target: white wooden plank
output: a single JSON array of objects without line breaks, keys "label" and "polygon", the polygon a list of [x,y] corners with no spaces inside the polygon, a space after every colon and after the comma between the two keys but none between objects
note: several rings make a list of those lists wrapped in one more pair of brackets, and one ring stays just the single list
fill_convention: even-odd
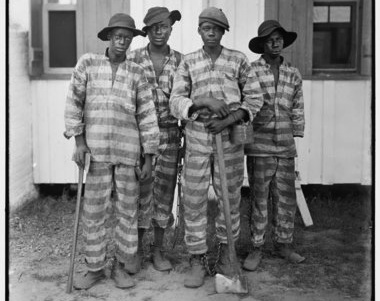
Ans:
[{"label": "white wooden plank", "polygon": [[32,81],[33,101],[33,141],[34,149],[33,153],[34,163],[34,179],[35,183],[71,183],[76,181],[75,166],[71,159],[74,143],[73,139],[68,140],[63,137],[64,126],[64,122],[63,118],[65,102],[67,93],[68,81],[51,80],[47,81],[40,80],[38,81]]},{"label": "white wooden plank", "polygon": [[345,183],[355,181],[359,182],[361,173],[361,164],[362,138],[363,128],[365,121],[363,120],[364,112],[364,106],[362,98],[365,86],[363,82],[352,81],[348,87],[347,82],[340,81],[336,83],[336,96],[335,100],[337,108],[340,109],[336,111],[334,123],[335,123],[336,138],[334,148],[336,152],[336,155],[334,159],[334,167],[337,173],[335,183]]},{"label": "white wooden plank", "polygon": [[310,106],[311,116],[310,120],[311,134],[309,148],[309,153],[307,167],[308,165],[308,183],[313,184],[317,184],[322,183],[322,132],[323,118],[322,120],[323,112],[323,81],[314,81],[311,86],[311,97]]},{"label": "white wooden plank", "polygon": [[323,88],[323,119],[321,124],[322,130],[322,152],[323,156],[322,165],[322,184],[334,184],[334,163],[335,151],[334,147],[335,143],[334,139],[335,137],[334,133],[335,125],[335,106],[336,100],[335,81],[324,81]]},{"label": "white wooden plank", "polygon": [[34,116],[33,119],[33,129],[34,137],[36,144],[34,144],[35,147],[33,152],[34,154],[34,160],[33,164],[34,170],[34,179],[36,183],[43,183],[51,178],[49,166],[49,144],[50,144],[48,132],[49,125],[48,120],[48,112],[49,110],[48,103],[46,103],[46,90],[49,84],[47,81],[32,81],[32,91],[35,87],[35,96],[36,96],[33,100],[32,104]]},{"label": "white wooden plank", "polygon": [[362,168],[361,177],[361,183],[365,185],[372,185],[372,166],[371,161],[372,157],[371,152],[372,125],[371,118],[371,82],[367,81],[365,84],[365,89],[363,101],[365,102],[364,109],[363,120],[365,121],[362,134],[363,138],[362,143],[362,159],[361,164]]},{"label": "white wooden plank", "polygon": [[301,180],[301,184],[307,184],[308,182],[309,174],[308,163],[310,155],[311,126],[311,101],[312,97],[311,92],[311,81],[303,81],[304,110],[305,118],[305,126],[304,137],[297,139],[298,164]]}]

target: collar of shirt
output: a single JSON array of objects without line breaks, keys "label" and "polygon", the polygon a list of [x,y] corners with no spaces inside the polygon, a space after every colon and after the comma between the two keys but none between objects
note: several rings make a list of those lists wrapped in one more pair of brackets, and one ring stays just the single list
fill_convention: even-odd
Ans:
[{"label": "collar of shirt", "polygon": [[[110,60],[109,55],[109,47],[107,47],[105,51],[105,54],[104,55],[107,60]],[[123,61],[123,62],[126,61],[126,55]]]},{"label": "collar of shirt", "polygon": [[[268,68],[270,68],[270,64],[268,64],[264,58],[263,54],[259,59],[260,64],[264,65]],[[281,60],[280,67],[282,66],[286,66],[290,65],[288,63],[283,56],[281,56]]]}]

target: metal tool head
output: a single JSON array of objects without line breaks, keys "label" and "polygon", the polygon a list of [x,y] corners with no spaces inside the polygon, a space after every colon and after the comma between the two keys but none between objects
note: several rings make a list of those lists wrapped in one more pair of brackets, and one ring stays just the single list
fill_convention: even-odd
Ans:
[{"label": "metal tool head", "polygon": [[220,274],[216,274],[215,277],[215,288],[217,293],[227,293],[242,294],[246,294],[249,292],[248,287],[248,282],[246,277],[242,275],[237,274],[232,277],[233,278]]}]

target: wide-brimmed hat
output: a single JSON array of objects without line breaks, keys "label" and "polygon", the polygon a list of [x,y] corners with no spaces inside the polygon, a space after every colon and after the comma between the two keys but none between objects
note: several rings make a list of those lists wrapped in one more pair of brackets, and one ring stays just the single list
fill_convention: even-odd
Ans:
[{"label": "wide-brimmed hat", "polygon": [[110,19],[107,27],[103,28],[98,34],[97,37],[103,41],[105,41],[109,40],[108,35],[109,32],[115,28],[124,28],[129,30],[133,32],[133,36],[141,35],[143,36],[145,35],[143,31],[136,29],[135,23],[132,17],[126,14],[122,13],[118,13],[114,15],[110,18]]},{"label": "wide-brimmed hat", "polygon": [[266,20],[259,26],[258,31],[258,36],[250,40],[249,44],[249,48],[252,52],[260,54],[264,53],[264,43],[267,38],[276,30],[280,32],[283,36],[284,42],[283,49],[289,46],[295,41],[297,37],[297,33],[293,32],[287,31],[282,27],[278,21],[274,20]]},{"label": "wide-brimmed hat", "polygon": [[169,18],[173,24],[177,21],[181,20],[181,13],[177,10],[169,11],[168,8],[164,7],[153,7],[148,9],[148,11],[143,21],[145,25],[142,29],[145,32],[147,32],[148,28],[154,24],[161,22]]},{"label": "wide-brimmed hat", "polygon": [[198,24],[199,26],[203,23],[205,22],[209,22],[219,26],[223,28],[228,31],[229,31],[229,24],[226,16],[221,9],[214,7],[209,7],[205,9],[204,9],[199,16],[199,20]]}]

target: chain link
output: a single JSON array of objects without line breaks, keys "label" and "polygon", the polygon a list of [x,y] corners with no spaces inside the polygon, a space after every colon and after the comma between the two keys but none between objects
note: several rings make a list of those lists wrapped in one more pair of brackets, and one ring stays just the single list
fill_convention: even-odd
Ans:
[{"label": "chain link", "polygon": [[202,259],[204,267],[205,267],[206,271],[210,276],[214,276],[216,273],[216,267],[220,259],[221,247],[221,242],[218,243],[217,253],[217,257],[215,262],[213,266],[211,267],[208,260],[208,256],[207,253],[203,255]]}]

